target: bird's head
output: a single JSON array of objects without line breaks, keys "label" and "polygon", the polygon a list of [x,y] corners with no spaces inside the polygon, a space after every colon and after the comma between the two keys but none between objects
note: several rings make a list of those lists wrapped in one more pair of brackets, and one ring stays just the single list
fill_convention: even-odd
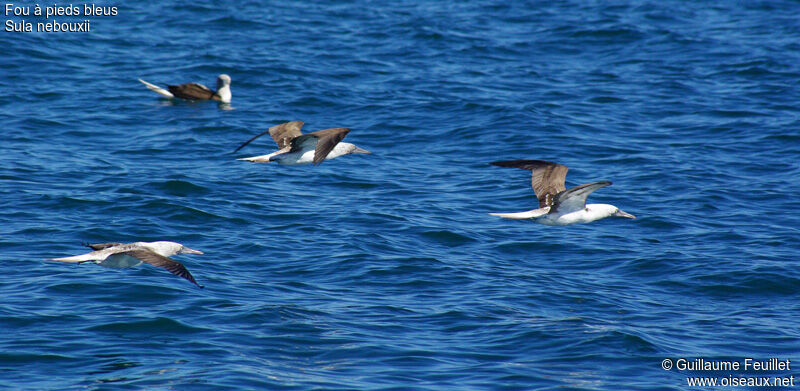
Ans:
[{"label": "bird's head", "polygon": [[637,218],[635,216],[626,212],[625,212],[618,208],[616,208],[616,210],[612,216],[617,217],[621,217],[626,218],[633,219]]},{"label": "bird's head", "polygon": [[181,247],[179,251],[179,253],[186,254],[204,254],[202,251],[189,248],[185,246],[181,245]]},{"label": "bird's head", "polygon": [[187,247],[181,244],[176,242],[166,241],[157,241],[148,243],[144,242],[141,244],[149,248],[153,251],[163,256],[169,257],[174,255],[183,253],[194,254],[203,254],[202,252]]},{"label": "bird's head", "polygon": [[352,144],[351,145],[349,153],[352,153],[371,154],[371,152],[362,148],[356,146]]},{"label": "bird's head", "polygon": [[218,76],[217,83],[217,89],[221,88],[225,86],[229,86],[231,83],[231,77],[226,74],[222,74]]},{"label": "bird's head", "polygon": [[601,219],[607,217],[620,217],[633,219],[637,218],[633,215],[623,211],[617,207],[613,205],[607,204],[587,204],[586,207],[588,213],[596,218],[592,220]]}]

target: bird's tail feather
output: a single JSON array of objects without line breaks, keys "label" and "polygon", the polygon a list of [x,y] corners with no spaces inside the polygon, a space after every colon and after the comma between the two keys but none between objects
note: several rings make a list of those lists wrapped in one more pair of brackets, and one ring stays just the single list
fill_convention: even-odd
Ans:
[{"label": "bird's tail feather", "polygon": [[271,158],[273,154],[268,154],[270,155],[264,155],[252,157],[250,157],[240,158],[236,160],[239,160],[262,163],[266,163],[271,161],[270,158]]},{"label": "bird's tail feather", "polygon": [[90,258],[89,254],[85,254],[81,255],[68,257],[56,258],[47,259],[53,261],[67,262],[74,263],[78,263],[90,261],[93,259],[91,258]]},{"label": "bird's tail feather", "polygon": [[548,213],[550,208],[546,207],[523,212],[505,213],[489,213],[490,215],[497,216],[504,218],[515,219],[530,219],[537,218],[544,215]]},{"label": "bird's tail feather", "polygon": [[166,97],[173,98],[174,96],[172,93],[165,89],[151,83],[145,81],[141,79],[137,79],[142,83],[149,89],[161,95]]}]

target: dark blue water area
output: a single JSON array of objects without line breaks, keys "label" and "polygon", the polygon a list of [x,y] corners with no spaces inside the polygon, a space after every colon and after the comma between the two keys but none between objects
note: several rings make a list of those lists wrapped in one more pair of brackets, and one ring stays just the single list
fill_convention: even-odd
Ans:
[{"label": "dark blue water area", "polygon": [[[103,3],[118,8],[118,16],[50,18],[60,22],[91,21],[89,33],[0,33],[0,389],[29,390],[243,390],[247,389],[524,390],[685,390],[691,372],[661,369],[663,359],[800,359],[800,3],[793,1],[701,2],[316,1],[312,2],[244,1],[234,5],[185,0]],[[494,160],[545,159],[568,165],[567,187],[607,179],[615,183],[590,195],[589,202],[614,204],[638,217],[556,227],[490,216],[489,212],[516,212],[536,208],[528,171],[488,165]],[[317,166],[286,166],[236,161],[276,149],[268,135],[233,153],[240,143],[275,124],[303,119],[306,131],[340,127],[353,129],[344,139],[373,153],[340,157]],[[118,269],[45,260],[84,253],[81,243],[151,241],[177,241],[206,254],[177,256],[205,289],[152,266]],[[138,78],[162,85],[196,81],[214,87],[217,74],[232,76],[232,105],[164,100],[138,82]],[[794,368],[773,375],[800,375]]]}]

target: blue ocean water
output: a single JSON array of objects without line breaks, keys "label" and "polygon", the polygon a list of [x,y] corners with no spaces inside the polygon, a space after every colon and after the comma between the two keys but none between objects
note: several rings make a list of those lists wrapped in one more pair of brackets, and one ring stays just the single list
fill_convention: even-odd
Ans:
[{"label": "blue ocean water", "polygon": [[[221,6],[218,1],[145,1],[103,4],[118,7],[117,16],[91,17],[90,33],[0,33],[0,135],[0,388],[17,390],[130,389],[219,390],[265,389],[520,390],[683,390],[691,372],[661,369],[663,359],[745,360],[774,358],[800,360],[800,92],[800,4],[793,1],[711,2],[586,1],[548,2],[331,1],[302,3],[256,0]],[[638,219],[608,219],[580,226],[552,227],[487,215],[535,208],[529,172],[487,165],[493,160],[546,159],[570,166],[567,187],[604,179],[615,183],[590,195],[590,201],[615,204]],[[234,160],[274,150],[267,135],[233,155],[238,144],[273,125],[290,120],[305,120],[307,131],[338,127],[352,128],[346,139],[373,154],[345,156],[314,167],[255,164]],[[176,256],[206,289],[152,267],[116,269],[44,261],[84,252],[82,242],[174,240],[206,253]],[[232,76],[233,104],[161,100],[136,79],[162,84],[196,81],[212,86],[220,72]],[[793,367],[774,376],[800,375]]]}]

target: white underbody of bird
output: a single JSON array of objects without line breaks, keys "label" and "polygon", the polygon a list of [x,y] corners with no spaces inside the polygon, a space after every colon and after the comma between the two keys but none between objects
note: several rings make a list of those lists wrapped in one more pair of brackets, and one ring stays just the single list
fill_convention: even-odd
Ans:
[{"label": "white underbody of bird", "polygon": [[495,166],[520,168],[532,171],[531,183],[539,202],[539,208],[523,212],[507,213],[489,213],[493,215],[511,219],[532,219],[539,224],[558,226],[587,223],[609,217],[620,217],[632,219],[636,217],[621,210],[616,206],[608,204],[586,204],[586,197],[597,189],[613,184],[609,181],[601,181],[577,186],[567,190],[564,185],[568,167],[556,163],[538,160],[517,160],[509,161],[491,162]]},{"label": "white underbody of bird", "polygon": [[[316,155],[315,150],[315,145],[310,147],[301,149],[300,151],[292,152],[286,149],[281,150],[265,155],[236,159],[246,161],[263,163],[270,162],[274,162],[285,165],[293,165],[312,164]],[[344,142],[340,142],[325,156],[324,160],[328,160],[352,153],[369,153],[352,144]]]},{"label": "white underbody of bird", "polygon": [[195,280],[189,271],[183,265],[169,257],[178,254],[203,254],[203,252],[189,248],[179,243],[167,241],[158,241],[156,242],[111,243],[90,244],[86,245],[96,251],[75,256],[49,259],[55,261],[77,263],[92,262],[106,267],[117,268],[123,268],[134,267],[144,263],[163,268],[178,276],[186,279],[202,288]]},{"label": "white underbody of bird", "polygon": [[286,165],[312,164],[317,165],[327,160],[354,153],[369,154],[370,152],[355,145],[341,141],[350,130],[346,128],[333,128],[302,134],[300,130],[304,123],[300,121],[293,121],[274,126],[247,141],[237,148],[234,153],[259,137],[267,133],[271,135],[280,149],[270,154],[236,159],[258,163],[275,162]]}]

